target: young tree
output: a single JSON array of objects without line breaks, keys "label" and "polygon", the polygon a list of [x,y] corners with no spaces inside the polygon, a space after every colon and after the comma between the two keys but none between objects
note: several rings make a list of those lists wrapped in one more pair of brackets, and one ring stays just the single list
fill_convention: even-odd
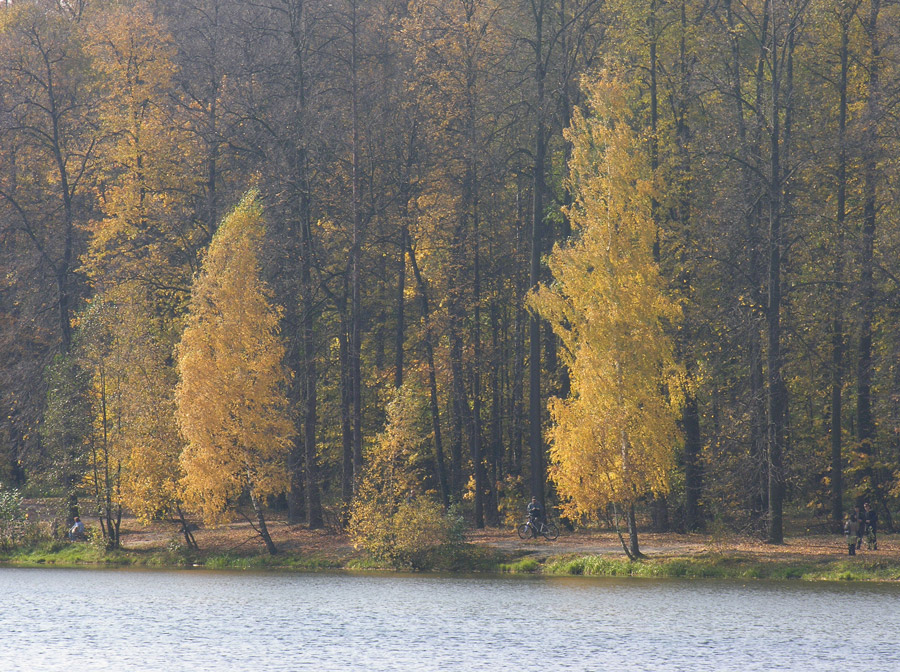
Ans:
[{"label": "young tree", "polygon": [[97,87],[95,106],[104,141],[99,150],[103,165],[98,186],[99,202],[104,216],[92,224],[92,237],[84,268],[98,292],[106,291],[108,286],[135,279],[150,289],[159,305],[159,314],[177,314],[183,310],[194,262],[209,236],[189,215],[191,195],[200,189],[191,180],[200,169],[193,146],[171,102],[176,49],[163,21],[156,17],[147,2],[113,3],[93,17],[89,29],[93,69],[102,85]]},{"label": "young tree", "polygon": [[271,290],[262,280],[259,259],[264,232],[262,208],[255,191],[251,191],[222,223],[212,241],[193,286],[186,327],[177,352],[181,380],[176,389],[176,418],[188,444],[180,458],[185,474],[183,481],[186,501],[211,523],[221,519],[243,493],[249,494],[257,519],[258,531],[271,555],[278,552],[267,530],[262,505],[266,496],[283,493],[288,486],[287,459],[294,430],[284,389],[288,381],[283,367],[284,347],[277,328],[281,310],[271,304]]},{"label": "young tree", "polygon": [[418,381],[408,381],[395,391],[393,399],[387,404],[387,421],[384,431],[378,435],[366,456],[366,466],[352,504],[349,531],[356,545],[366,549],[377,558],[401,566],[409,566],[417,569],[431,566],[439,554],[460,540],[458,519],[446,513],[441,505],[430,496],[435,490],[425,490],[431,484],[427,475],[430,458],[426,437],[428,424],[423,391]]},{"label": "young tree", "polygon": [[124,283],[94,299],[80,315],[74,353],[79,370],[91,377],[90,390],[92,432],[88,450],[91,466],[86,481],[100,497],[98,501],[102,529],[114,546],[118,538],[118,514],[123,505],[145,524],[165,514],[178,519],[187,545],[197,547],[183,514],[180,481],[182,474],[178,458],[183,446],[174,417],[174,392],[177,373],[170,359],[175,336],[168,320],[157,318],[150,291],[139,282]]},{"label": "young tree", "polygon": [[684,370],[674,361],[673,344],[664,327],[680,319],[680,307],[666,296],[653,251],[656,229],[651,213],[652,191],[648,158],[642,151],[640,138],[630,129],[624,84],[606,73],[599,81],[584,82],[589,96],[590,116],[578,109],[566,137],[574,144],[569,177],[575,201],[567,210],[576,236],[570,244],[555,247],[548,261],[555,282],[530,296],[531,306],[551,324],[563,343],[562,359],[571,373],[570,396],[550,399],[551,477],[563,498],[563,508],[569,516],[590,516],[606,505],[624,504],[629,510],[630,546],[621,541],[628,557],[640,557],[634,518],[634,504],[643,494],[665,494],[680,438],[677,423],[683,400]]}]

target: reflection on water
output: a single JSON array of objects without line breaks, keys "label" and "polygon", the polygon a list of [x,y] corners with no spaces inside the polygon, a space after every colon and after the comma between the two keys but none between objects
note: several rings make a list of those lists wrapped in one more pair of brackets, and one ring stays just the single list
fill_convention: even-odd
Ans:
[{"label": "reflection on water", "polygon": [[414,577],[329,574],[260,574],[192,571],[172,572],[33,569],[0,568],[0,668],[3,672],[127,670],[191,671],[352,671],[411,670],[417,671],[694,670],[900,670],[900,587],[851,584],[740,583],[693,581]]}]

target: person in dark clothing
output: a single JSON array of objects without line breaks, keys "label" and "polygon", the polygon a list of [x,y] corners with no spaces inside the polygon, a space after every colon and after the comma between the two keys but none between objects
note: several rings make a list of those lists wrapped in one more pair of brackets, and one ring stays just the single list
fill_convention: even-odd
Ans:
[{"label": "person in dark clothing", "polygon": [[854,516],[858,522],[857,531],[857,535],[856,550],[861,550],[862,540],[865,534],[866,522],[865,513],[861,511],[859,505],[854,506]]},{"label": "person in dark clothing", "polygon": [[866,524],[866,535],[868,548],[872,550],[877,550],[877,511],[867,502],[864,503],[864,508]]},{"label": "person in dark clothing", "polygon": [[540,523],[543,516],[543,511],[540,504],[533,496],[527,507],[528,520],[536,534],[540,528]]}]

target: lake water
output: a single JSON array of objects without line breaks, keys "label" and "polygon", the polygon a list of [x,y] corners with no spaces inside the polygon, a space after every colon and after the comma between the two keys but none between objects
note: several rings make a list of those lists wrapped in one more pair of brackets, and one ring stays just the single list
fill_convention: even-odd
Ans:
[{"label": "lake water", "polygon": [[383,671],[516,671],[795,670],[855,670],[895,672],[900,669],[900,587],[887,585],[559,578],[471,577],[173,571],[24,569],[0,568],[0,665],[1,672],[160,671]]}]

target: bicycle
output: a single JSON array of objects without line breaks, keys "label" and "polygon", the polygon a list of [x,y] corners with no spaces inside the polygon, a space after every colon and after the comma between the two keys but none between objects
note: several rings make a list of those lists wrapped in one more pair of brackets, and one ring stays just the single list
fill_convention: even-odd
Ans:
[{"label": "bicycle", "polygon": [[549,541],[553,541],[557,539],[559,535],[559,529],[554,523],[550,522],[546,523],[541,521],[536,524],[530,519],[517,527],[518,536],[523,539],[535,538],[539,536],[543,536]]}]

